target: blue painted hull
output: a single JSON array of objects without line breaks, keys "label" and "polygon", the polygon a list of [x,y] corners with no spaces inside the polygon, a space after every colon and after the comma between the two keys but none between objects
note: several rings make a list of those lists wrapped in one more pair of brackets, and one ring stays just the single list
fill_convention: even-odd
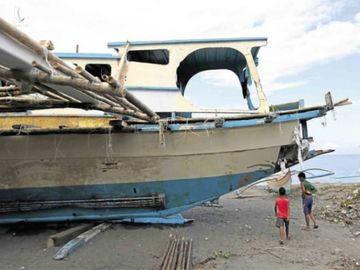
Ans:
[{"label": "blue painted hull", "polygon": [[165,208],[160,210],[141,208],[136,209],[132,208],[85,209],[75,208],[65,208],[27,212],[6,213],[1,215],[0,223],[33,222],[43,222],[85,220],[94,220],[129,219],[140,217],[164,217],[176,214],[207,201],[211,200],[238,188],[249,184],[273,173],[272,169],[267,170],[255,171],[250,173],[233,175],[181,180],[162,181],[124,184],[106,184],[87,186],[74,186],[60,187],[38,188],[30,188],[7,190],[1,190],[0,195],[3,201],[33,197],[40,198],[44,200],[55,200],[59,199],[66,200],[94,197],[119,197],[144,196],[155,193],[164,193],[166,197],[166,203]]}]

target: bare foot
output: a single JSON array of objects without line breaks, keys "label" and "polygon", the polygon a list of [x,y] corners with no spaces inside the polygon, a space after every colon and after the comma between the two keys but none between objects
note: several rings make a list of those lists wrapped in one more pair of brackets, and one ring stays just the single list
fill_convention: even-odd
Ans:
[{"label": "bare foot", "polygon": [[310,231],[310,227],[306,226],[304,227],[301,228],[301,229],[306,231]]}]

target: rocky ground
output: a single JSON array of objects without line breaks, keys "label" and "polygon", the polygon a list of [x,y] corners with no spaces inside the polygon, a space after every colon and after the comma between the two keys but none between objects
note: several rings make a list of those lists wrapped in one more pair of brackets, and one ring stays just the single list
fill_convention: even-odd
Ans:
[{"label": "rocky ground", "polygon": [[112,228],[100,234],[65,260],[56,262],[52,258],[59,248],[45,248],[48,236],[63,228],[56,225],[42,225],[22,227],[8,226],[0,227],[0,269],[149,269],[158,269],[162,256],[170,235],[176,235],[193,239],[193,255],[194,269],[322,269],[360,269],[359,202],[359,185],[321,185],[315,201],[315,212],[319,219],[320,229],[308,231],[300,230],[304,223],[301,206],[300,194],[296,189],[290,197],[292,210],[292,217],[290,227],[292,239],[281,246],[278,242],[273,209],[275,194],[271,194],[260,187],[248,190],[241,198],[235,198],[234,193],[220,198],[220,207],[197,207],[184,213],[184,217],[196,219],[193,223],[185,226],[134,225],[113,224]]}]

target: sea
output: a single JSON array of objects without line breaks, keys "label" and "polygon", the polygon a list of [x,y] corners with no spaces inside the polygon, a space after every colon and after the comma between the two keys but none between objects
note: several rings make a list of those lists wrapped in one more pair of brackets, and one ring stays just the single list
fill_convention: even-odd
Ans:
[{"label": "sea", "polygon": [[[360,183],[360,154],[351,154],[347,155],[333,154],[329,154],[321,156],[303,162],[302,166],[298,165],[293,167],[292,170],[301,171],[306,170],[310,173],[306,173],[307,177],[311,177],[310,181],[314,182],[327,183]],[[322,177],[321,176],[327,172],[318,170],[310,170],[313,169],[321,169],[330,171],[334,173],[333,175],[329,175]],[[294,184],[298,183],[296,175],[291,178]]]}]

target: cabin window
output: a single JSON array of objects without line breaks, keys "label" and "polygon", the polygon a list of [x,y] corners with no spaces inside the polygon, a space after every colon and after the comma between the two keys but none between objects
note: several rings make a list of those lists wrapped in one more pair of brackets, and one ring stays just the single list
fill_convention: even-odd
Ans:
[{"label": "cabin window", "polygon": [[243,97],[239,80],[237,75],[232,71],[224,69],[218,69],[216,70],[209,70],[200,72],[190,78],[189,82],[187,84],[184,96],[195,105],[204,108],[215,108],[223,110],[230,109],[240,109],[247,110],[247,105]]},{"label": "cabin window", "polygon": [[129,61],[147,63],[155,64],[166,65],[169,63],[169,51],[165,49],[160,49],[156,50],[137,50],[129,51],[127,54],[127,60]]},{"label": "cabin window", "polygon": [[92,63],[85,65],[85,70],[87,71],[94,76],[98,77],[101,81],[105,81],[102,79],[102,75],[105,75],[110,76],[111,74],[111,66],[107,64],[90,64]]}]

